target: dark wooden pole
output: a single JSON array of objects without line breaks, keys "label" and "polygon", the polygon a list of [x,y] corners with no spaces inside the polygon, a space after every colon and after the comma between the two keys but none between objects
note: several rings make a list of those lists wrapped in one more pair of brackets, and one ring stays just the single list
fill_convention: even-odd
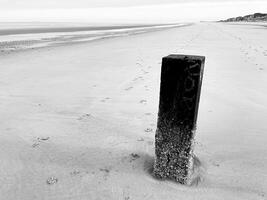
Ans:
[{"label": "dark wooden pole", "polygon": [[162,61],[160,95],[158,118],[155,140],[155,151],[156,157],[154,167],[154,173],[156,177],[164,179],[166,178],[171,179],[183,184],[187,184],[192,156],[192,146],[197,117],[198,109],[201,87],[205,57],[201,56],[183,55],[170,55],[162,59]]}]

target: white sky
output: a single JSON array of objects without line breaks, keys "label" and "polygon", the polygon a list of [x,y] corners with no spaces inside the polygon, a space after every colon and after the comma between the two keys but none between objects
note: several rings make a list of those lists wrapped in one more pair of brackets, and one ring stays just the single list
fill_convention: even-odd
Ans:
[{"label": "white sky", "polygon": [[0,0],[0,21],[72,21],[102,23],[126,23],[130,22],[137,23],[148,23],[181,22],[205,20],[217,20],[242,15],[251,14],[255,12],[267,12],[267,0]]}]

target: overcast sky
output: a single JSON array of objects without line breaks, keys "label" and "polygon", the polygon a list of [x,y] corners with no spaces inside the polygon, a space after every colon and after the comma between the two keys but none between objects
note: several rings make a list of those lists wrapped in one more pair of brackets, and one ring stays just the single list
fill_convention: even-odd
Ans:
[{"label": "overcast sky", "polygon": [[157,22],[161,23],[166,22],[174,22],[208,20],[216,20],[241,15],[251,14],[255,12],[267,12],[267,0],[0,0],[0,21],[75,21],[86,22],[119,23],[136,22],[153,23]]}]

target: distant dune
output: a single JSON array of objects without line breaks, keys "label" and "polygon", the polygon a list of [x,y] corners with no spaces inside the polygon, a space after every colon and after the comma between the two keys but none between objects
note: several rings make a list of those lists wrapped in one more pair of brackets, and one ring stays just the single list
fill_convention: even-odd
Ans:
[{"label": "distant dune", "polygon": [[267,23],[267,14],[261,13],[255,13],[251,15],[242,16],[231,18],[224,20],[219,21],[222,22],[237,22],[241,21],[250,22],[259,22],[266,21]]}]

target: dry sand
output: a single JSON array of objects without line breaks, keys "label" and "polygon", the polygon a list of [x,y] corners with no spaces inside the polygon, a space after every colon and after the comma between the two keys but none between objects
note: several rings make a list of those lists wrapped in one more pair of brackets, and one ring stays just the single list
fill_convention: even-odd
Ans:
[{"label": "dry sand", "polygon": [[[240,199],[267,199],[267,45],[266,28],[261,26],[241,26],[211,23],[201,23],[196,25],[117,38],[102,40],[80,44],[67,45],[0,54],[0,200],[61,199],[93,199],[135,200],[142,199],[160,200],[183,199],[223,200]],[[157,117],[161,58],[172,53],[205,55],[206,61],[196,136],[195,153],[200,161],[198,168],[201,180],[196,186],[184,186],[173,182],[154,180],[150,174],[154,155],[154,135]]]}]

